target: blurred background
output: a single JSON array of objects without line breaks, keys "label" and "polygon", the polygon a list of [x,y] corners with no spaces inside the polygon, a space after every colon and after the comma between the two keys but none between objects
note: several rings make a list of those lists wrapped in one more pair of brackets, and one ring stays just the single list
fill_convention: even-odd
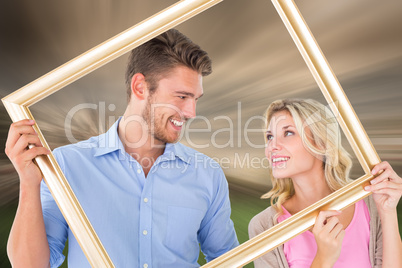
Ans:
[{"label": "blurred background", "polygon": [[[187,134],[183,137],[182,142],[212,157],[220,163],[226,174],[230,185],[233,220],[241,243],[247,240],[247,224],[252,217],[270,204],[259,197],[271,188],[264,151],[261,116],[272,101],[281,98],[313,98],[325,103],[324,98],[271,2],[266,0],[227,0],[176,27],[208,52],[213,61],[213,73],[204,79],[204,96],[197,105],[198,117],[187,124]],[[301,0],[296,3],[334,71],[381,158],[389,161],[398,173],[402,173],[402,2],[398,0],[379,1],[369,0]],[[91,48],[176,2],[172,0],[70,0],[0,1],[0,98],[5,96]],[[30,107],[49,144],[53,148],[103,133],[124,111],[126,104],[124,77],[127,54]],[[18,177],[3,149],[11,120],[2,105],[0,106],[0,267],[9,267],[5,247],[18,200]],[[355,159],[352,178],[358,178],[364,173]],[[67,114],[74,115],[71,124],[65,121]],[[347,142],[343,140],[344,146],[353,154]]]}]

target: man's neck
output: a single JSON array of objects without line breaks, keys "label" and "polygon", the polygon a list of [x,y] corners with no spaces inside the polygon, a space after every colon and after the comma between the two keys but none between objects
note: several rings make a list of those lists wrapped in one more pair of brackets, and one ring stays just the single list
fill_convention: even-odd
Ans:
[{"label": "man's neck", "polygon": [[137,122],[133,124],[128,121],[124,120],[124,116],[120,122],[118,128],[118,134],[120,139],[123,144],[125,151],[130,155],[141,165],[143,169],[146,176],[158,157],[163,154],[166,146],[166,144],[155,139],[148,133],[144,133],[141,127]]}]

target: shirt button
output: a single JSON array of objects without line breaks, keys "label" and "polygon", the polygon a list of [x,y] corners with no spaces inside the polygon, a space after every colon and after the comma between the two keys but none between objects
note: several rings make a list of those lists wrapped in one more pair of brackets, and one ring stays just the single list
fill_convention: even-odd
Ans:
[{"label": "shirt button", "polygon": [[148,202],[148,198],[144,198],[143,200],[146,204]]},{"label": "shirt button", "polygon": [[137,173],[140,174],[141,172],[141,170],[139,169],[137,169]]},{"label": "shirt button", "polygon": [[147,233],[147,230],[143,230],[143,235],[147,235],[148,231]]},{"label": "shirt button", "polygon": [[144,268],[148,268],[148,264],[146,262],[143,266]]}]

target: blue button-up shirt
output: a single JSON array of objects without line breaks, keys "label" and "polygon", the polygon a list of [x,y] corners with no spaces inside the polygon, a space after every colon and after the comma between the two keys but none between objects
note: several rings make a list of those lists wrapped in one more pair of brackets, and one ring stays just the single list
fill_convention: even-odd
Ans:
[{"label": "blue button-up shirt", "polygon": [[[157,159],[146,177],[140,164],[125,151],[117,133],[118,120],[107,133],[76,144],[64,146],[54,150],[54,154],[62,170],[102,243],[116,267],[198,267],[199,245],[209,261],[237,246],[238,242],[230,216],[231,211],[228,195],[228,186],[223,172],[216,162],[204,155],[179,143],[166,145],[164,153]],[[51,256],[51,267],[58,267],[64,260],[62,253],[65,243],[68,237],[68,266],[73,267],[91,267],[57,206],[46,185],[42,182],[41,193],[42,207]]]}]

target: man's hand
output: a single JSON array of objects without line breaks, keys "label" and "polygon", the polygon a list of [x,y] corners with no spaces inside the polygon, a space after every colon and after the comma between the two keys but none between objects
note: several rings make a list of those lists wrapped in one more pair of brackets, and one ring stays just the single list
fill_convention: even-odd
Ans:
[{"label": "man's hand", "polygon": [[[36,132],[33,130],[34,121],[26,119],[11,124],[6,143],[6,147],[5,151],[19,175],[20,179],[21,187],[30,186],[39,186],[42,178],[39,168],[34,164],[33,159],[39,155],[46,155],[50,153],[50,151],[43,147]],[[28,145],[33,145],[36,147],[29,148]]]},{"label": "man's hand", "polygon": [[[18,208],[10,234],[7,246],[7,250],[10,261],[13,267],[49,267],[50,252],[46,234],[41,205],[40,196],[40,184],[42,179],[42,175],[40,170],[33,161],[36,156],[50,154],[49,150],[43,147],[36,132],[33,130],[34,120],[22,120],[12,124],[9,131],[5,151],[18,173],[20,180],[20,191]],[[29,148],[30,145],[35,147]]]}]

